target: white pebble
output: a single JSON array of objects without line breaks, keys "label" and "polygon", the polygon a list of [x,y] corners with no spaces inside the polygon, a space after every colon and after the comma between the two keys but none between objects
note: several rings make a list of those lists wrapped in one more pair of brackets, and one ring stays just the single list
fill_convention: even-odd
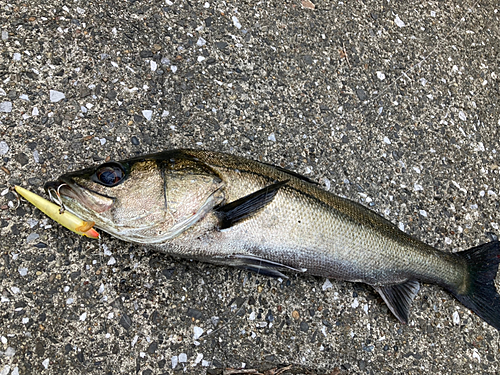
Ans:
[{"label": "white pebble", "polygon": [[201,327],[196,326],[193,328],[194,332],[193,339],[196,340],[202,335],[204,331]]},{"label": "white pebble", "polygon": [[42,362],[42,366],[43,365],[45,369],[48,369],[50,361],[49,358],[47,358]]},{"label": "white pebble", "polygon": [[207,367],[210,366],[210,362],[206,360],[202,360],[202,365],[203,367]]},{"label": "white pebble", "polygon": [[4,39],[4,41],[8,40],[9,36],[8,32],[6,30],[2,30],[1,37],[3,41]]},{"label": "white pebble", "polygon": [[107,265],[112,265],[116,264],[116,259],[112,256],[111,256],[107,263]]},{"label": "white pebble", "polygon": [[22,100],[29,101],[29,98],[27,94],[22,94],[18,97]]},{"label": "white pebble", "polygon": [[426,217],[427,217],[427,212],[424,210],[420,210],[419,212],[421,216]]},{"label": "white pebble", "polygon": [[197,61],[200,62],[204,61],[205,59],[205,57],[203,56],[198,56]]},{"label": "white pebble", "polygon": [[394,21],[398,27],[403,28],[401,27],[405,27],[405,23],[400,19],[398,15],[396,15],[395,21]]},{"label": "white pebble", "polygon": [[268,140],[273,141],[271,142],[276,142],[275,134],[273,133],[272,133],[268,136]]},{"label": "white pebble", "polygon": [[152,110],[143,110],[142,112],[143,116],[147,119],[145,120],[151,121],[153,112]]},{"label": "white pebble", "polygon": [[153,59],[152,61],[151,59],[150,64],[151,71],[153,71],[153,72],[157,70],[157,64]]},{"label": "white pebble", "polygon": [[201,47],[202,46],[206,44],[206,40],[201,37],[200,37],[197,42],[196,44]]},{"label": "white pebble", "polygon": [[30,217],[27,221],[27,222],[30,226],[30,228],[31,228],[35,227],[38,223],[38,220],[31,218]]},{"label": "white pebble", "polygon": [[404,224],[401,222],[399,222],[398,225],[399,230],[403,231],[404,233]]},{"label": "white pebble", "polygon": [[16,366],[13,370],[11,374],[12,375],[19,375],[19,368]]},{"label": "white pebble", "polygon": [[171,69],[172,73],[176,73],[177,69],[177,66],[173,65],[171,65]]},{"label": "white pebble", "polygon": [[73,303],[74,301],[74,299],[73,298],[69,298],[66,300],[66,304],[69,305]]},{"label": "white pebble", "polygon": [[28,269],[24,267],[22,267],[18,269],[19,272],[22,277],[23,275],[23,277],[27,275],[28,271]]},{"label": "white pebble", "polygon": [[351,305],[352,308],[357,308],[359,305],[358,299],[356,297]]},{"label": "white pebble", "polygon": [[3,141],[0,141],[0,155],[4,155],[8,153],[9,149],[9,147],[7,143]]},{"label": "white pebble", "polygon": [[0,112],[9,113],[12,111],[12,102],[1,102],[0,105]]},{"label": "white pebble", "polygon": [[27,243],[30,243],[35,240],[39,238],[39,234],[37,233],[32,233],[30,234],[29,234],[26,240]]},{"label": "white pebble", "polygon": [[205,2],[204,7],[205,8],[209,8],[210,7],[210,3],[209,2]]},{"label": "white pebble", "polygon": [[11,292],[14,294],[16,294],[20,293],[20,289],[18,287],[12,286],[11,288]]},{"label": "white pebble", "polygon": [[435,11],[431,11],[430,13],[431,17],[436,17],[436,12]]},{"label": "white pebble", "polygon": [[10,347],[8,347],[4,353],[5,356],[10,357],[14,356],[16,352],[14,348]]},{"label": "white pebble", "polygon": [[390,139],[386,136],[385,135],[383,139],[384,143],[388,144],[392,144],[391,143]]},{"label": "white pebble", "polygon": [[39,111],[37,107],[35,107],[37,106],[33,107],[32,112],[32,116],[36,116],[39,115]]},{"label": "white pebble", "polygon": [[0,375],[8,375],[10,371],[10,369],[11,369],[9,365],[5,365],[1,371],[0,370]]},{"label": "white pebble", "polygon": [[178,358],[177,356],[173,356],[171,359],[172,367],[172,369],[175,369],[176,365],[177,367],[178,362]]},{"label": "white pebble", "polygon": [[453,322],[455,325],[459,325],[460,323],[460,317],[458,311],[454,311],[452,316],[453,320]]},{"label": "white pebble", "polygon": [[17,52],[13,54],[13,60],[16,61],[20,61],[21,59],[21,54]]},{"label": "white pebble", "polygon": [[25,317],[23,318],[22,319],[22,324],[27,324],[29,322],[29,318]]},{"label": "white pebble", "polygon": [[87,313],[85,312],[81,314],[79,318],[80,321],[85,321],[87,317]]},{"label": "white pebble", "polygon": [[235,16],[233,16],[232,19],[233,23],[236,28],[241,29],[242,26],[239,21],[237,17]]},{"label": "white pebble", "polygon": [[187,354],[185,353],[180,353],[178,357],[179,363],[186,363],[187,361]]},{"label": "white pebble", "polygon": [[54,90],[50,90],[49,97],[50,97],[50,101],[56,103],[54,102],[58,102],[64,99],[65,98],[65,94],[61,92]]},{"label": "white pebble", "polygon": [[323,181],[324,181],[325,186],[326,190],[330,190],[331,186],[331,183],[329,179],[325,177]]},{"label": "white pebble", "polygon": [[195,365],[199,364],[202,360],[203,359],[203,355],[204,354],[200,353],[198,354],[197,355],[197,356],[194,362],[194,366]]},{"label": "white pebble", "polygon": [[380,71],[377,71],[376,73],[378,78],[381,80],[384,80],[386,77],[384,73]]},{"label": "white pebble", "polygon": [[324,291],[333,287],[333,285],[329,279],[326,279],[322,287],[323,292]]},{"label": "white pebble", "polygon": [[465,121],[467,117],[466,118],[466,114],[462,111],[460,111],[459,114],[459,118],[463,121]]}]

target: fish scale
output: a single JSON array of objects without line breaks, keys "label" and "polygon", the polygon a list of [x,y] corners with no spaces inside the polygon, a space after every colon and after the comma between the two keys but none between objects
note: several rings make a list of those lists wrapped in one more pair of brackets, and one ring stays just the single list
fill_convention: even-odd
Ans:
[{"label": "fish scale", "polygon": [[224,153],[195,150],[173,150],[116,162],[112,162],[63,175],[56,181],[45,184],[48,191],[58,191],[66,209],[85,220],[95,222],[95,226],[123,240],[153,246],[163,253],[224,265],[236,266],[270,276],[285,277],[287,272],[297,272],[369,284],[377,290],[397,318],[405,324],[408,320],[409,308],[419,289],[419,281],[439,284],[450,292],[461,302],[494,327],[500,330],[500,298],[494,283],[500,259],[498,242],[490,242],[457,254],[440,251],[404,233],[388,220],[358,203],[334,195],[324,190],[307,178],[281,168]]}]

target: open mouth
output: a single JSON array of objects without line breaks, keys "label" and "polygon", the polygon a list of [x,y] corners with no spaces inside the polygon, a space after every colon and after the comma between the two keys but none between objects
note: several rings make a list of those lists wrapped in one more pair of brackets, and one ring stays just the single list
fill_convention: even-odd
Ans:
[{"label": "open mouth", "polygon": [[64,209],[71,201],[75,201],[87,208],[96,212],[103,212],[108,210],[112,207],[114,200],[113,198],[107,197],[71,182],[60,180],[46,182],[44,187],[53,202],[59,205]]}]

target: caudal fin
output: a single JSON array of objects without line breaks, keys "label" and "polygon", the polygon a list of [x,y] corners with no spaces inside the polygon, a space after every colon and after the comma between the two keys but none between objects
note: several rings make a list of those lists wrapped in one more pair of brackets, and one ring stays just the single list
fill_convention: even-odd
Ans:
[{"label": "caudal fin", "polygon": [[487,243],[456,254],[466,260],[469,271],[469,282],[466,292],[462,293],[452,290],[449,291],[464,305],[474,312],[485,321],[500,331],[500,296],[495,287],[495,280],[500,261],[500,244],[497,240],[493,242]]}]

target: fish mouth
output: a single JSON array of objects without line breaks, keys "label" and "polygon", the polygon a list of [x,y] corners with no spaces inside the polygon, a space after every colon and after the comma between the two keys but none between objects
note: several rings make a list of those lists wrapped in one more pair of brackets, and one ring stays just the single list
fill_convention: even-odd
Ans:
[{"label": "fish mouth", "polygon": [[69,211],[77,214],[74,208],[75,204],[83,207],[88,210],[100,213],[107,211],[113,206],[114,199],[90,190],[66,179],[61,178],[55,181],[49,181],[45,183],[44,188],[53,202],[61,206],[63,209],[68,208]]}]

